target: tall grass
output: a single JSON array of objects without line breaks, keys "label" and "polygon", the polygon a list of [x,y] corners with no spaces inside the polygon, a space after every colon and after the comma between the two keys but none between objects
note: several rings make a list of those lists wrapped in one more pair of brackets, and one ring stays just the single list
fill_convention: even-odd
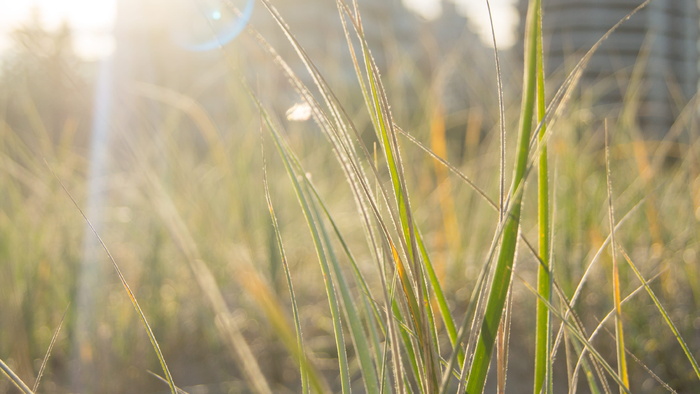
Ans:
[{"label": "tall grass", "polygon": [[[141,372],[161,363],[172,392],[205,384],[210,391],[298,392],[488,392],[532,386],[533,392],[648,392],[660,389],[692,392],[700,387],[694,312],[700,303],[698,223],[700,156],[692,109],[673,126],[690,128],[688,144],[665,142],[658,148],[639,140],[635,124],[615,123],[603,151],[595,144],[603,125],[590,123],[584,100],[574,92],[592,49],[547,102],[540,0],[529,2],[522,88],[494,79],[487,113],[487,133],[461,157],[451,149],[458,139],[448,133],[449,114],[440,101],[442,79],[416,89],[421,107],[413,122],[393,111],[405,103],[375,58],[357,2],[335,2],[357,84],[340,92],[271,2],[260,2],[287,42],[275,42],[251,29],[248,38],[310,109],[314,123],[293,124],[279,118],[270,93],[242,73],[232,55],[226,52],[225,70],[237,118],[224,125],[247,132],[227,135],[195,99],[166,87],[137,83],[130,89],[138,103],[157,103],[165,118],[159,136],[119,134],[114,139],[120,153],[112,161],[112,216],[100,237],[114,254],[112,260],[129,297],[123,297],[114,283],[104,285],[111,303],[90,350],[111,355],[112,361],[95,358],[98,373],[117,377],[94,390],[116,387],[128,391],[160,390],[163,383]],[[27,383],[46,370],[43,386],[47,391],[64,389],[71,337],[45,327],[60,327],[60,313],[74,291],[82,217],[66,204],[39,156],[47,156],[79,206],[86,162],[70,147],[43,146],[38,156],[23,141],[46,138],[38,134],[22,137],[3,122],[0,149],[1,181],[0,258],[9,262],[0,284],[7,307],[0,322],[0,365],[12,384],[24,392],[36,392]],[[462,72],[462,65],[445,64],[436,78]],[[37,373],[31,360],[47,353]],[[140,350],[150,340],[158,356]],[[73,332],[70,306],[64,331]],[[185,134],[183,124],[191,124],[196,136]],[[670,144],[678,149],[679,158],[670,159]],[[47,223],[63,223],[66,231],[58,231]],[[148,329],[146,337],[137,323],[139,317]],[[528,186],[536,172],[537,188]],[[138,313],[129,312],[129,299]]]},{"label": "tall grass", "polygon": [[[537,87],[537,119],[539,126],[538,140],[539,144],[538,177],[538,251],[540,262],[538,269],[537,287],[539,295],[545,300],[551,301],[552,271],[550,260],[551,227],[549,177],[549,166],[548,151],[545,138],[547,128],[545,123],[546,111],[544,50],[542,32],[540,31],[542,24],[542,13],[538,12],[536,25],[538,32],[536,39],[537,47],[536,59]],[[547,392],[552,392],[552,360],[549,356],[551,347],[551,314],[544,302],[537,300],[536,315],[537,314],[534,373],[534,393]]]}]

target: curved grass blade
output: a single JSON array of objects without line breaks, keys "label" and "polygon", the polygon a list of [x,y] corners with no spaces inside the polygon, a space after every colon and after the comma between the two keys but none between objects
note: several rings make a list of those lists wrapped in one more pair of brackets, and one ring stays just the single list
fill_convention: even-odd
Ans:
[{"label": "curved grass blade", "polygon": [[[587,377],[590,375],[587,365],[587,361],[585,355],[588,353],[586,349],[581,350],[579,346],[577,350],[579,357],[573,372],[573,377],[570,381],[570,386],[576,385],[575,384],[576,379],[580,366],[583,366]],[[611,318],[616,316],[617,307],[613,306],[613,309],[602,319],[600,321],[595,329],[588,337],[588,341],[592,342],[601,331],[605,329],[604,324]],[[622,305],[630,300],[645,287],[641,285],[620,301]],[[645,282],[648,284],[661,274],[657,274],[655,277]],[[626,349],[625,349],[627,354],[632,354]],[[640,363],[644,367],[648,370],[644,365]],[[654,376],[652,371],[652,376]]]},{"label": "curved grass blade", "polygon": [[580,323],[576,322],[572,322],[568,320],[564,320],[564,315],[558,311],[550,302],[541,298],[538,292],[525,280],[516,274],[521,283],[533,294],[537,296],[549,309],[557,318],[561,319],[562,323],[570,330],[566,331],[574,337],[590,354],[593,360],[620,386],[622,392],[625,393],[630,394],[629,389],[624,384],[617,372],[594,347],[585,335],[580,329]]},{"label": "curved grass blade", "polygon": [[309,362],[304,352],[304,346],[298,307],[285,250],[283,245],[278,223],[270,195],[267,177],[267,173],[265,157],[263,149],[263,180],[266,200],[276,239],[286,279],[292,306],[292,311],[295,329],[296,338],[297,358],[299,362],[302,388],[302,393],[306,393],[310,390],[308,386],[310,376],[317,392],[322,393],[327,384],[321,384],[321,380],[318,373]]},{"label": "curved grass blade", "polygon": [[260,105],[259,107],[268,130],[273,137],[273,140],[283,162],[285,168],[294,188],[297,199],[300,204],[310,230],[319,262],[322,271],[333,324],[334,336],[338,355],[340,380],[342,393],[351,393],[350,379],[350,375],[341,319],[341,312],[331,274],[329,263],[323,247],[323,243],[315,217],[302,187],[297,178],[297,174],[291,163],[288,152],[264,108]]},{"label": "curved grass blade", "polygon": [[[495,29],[493,21],[493,16],[490,1],[486,0],[487,9],[493,47],[494,57],[494,61],[496,69],[496,77],[498,97],[500,142],[499,163],[499,211],[502,215],[504,211],[505,196],[506,148],[506,137],[505,114],[505,110],[501,67]],[[501,216],[501,220],[504,218]]]},{"label": "curved grass blade", "polygon": [[161,365],[172,394],[176,394],[177,390],[171,374],[168,368],[161,350],[154,334],[133,292],[127,282],[111,253],[102,239],[92,224],[71,194],[61,180],[49,165],[48,162],[45,162],[47,166],[59,183],[62,188],[86,222],[97,239],[111,262],[113,267],[117,274],[133,306],[141,320],[152,346]]},{"label": "curved grass blade", "polygon": [[[552,280],[552,289],[555,291],[565,307],[566,312],[557,314],[556,316],[562,315],[566,318],[571,319],[571,323],[581,334],[584,338],[586,334],[583,324],[576,313],[572,308],[573,302],[570,301],[563,290],[556,281]],[[593,372],[587,360],[583,358],[582,364],[592,393],[597,394],[600,392],[597,386]],[[549,358],[554,360],[557,352],[557,347],[563,335],[566,324],[561,323],[557,340],[553,346]],[[524,244],[538,262],[538,264],[542,264],[541,258],[537,252],[536,248],[531,245],[526,238],[521,237]],[[607,383],[603,378],[602,369],[595,363],[595,359],[593,359],[594,367],[595,371],[602,382],[606,393],[610,393],[607,388]],[[582,347],[578,342],[574,341],[566,340],[567,350],[567,354],[569,351],[568,344],[574,347],[574,353],[579,354],[583,352]],[[576,380],[570,377],[575,374],[569,373],[569,383]],[[546,308],[550,308],[551,300],[544,304]]]},{"label": "curved grass blade", "polygon": [[[591,259],[591,261],[586,268],[571,298],[567,302],[567,307],[569,310],[573,310],[583,292],[583,288],[589,277],[595,265],[599,260],[605,250],[608,246],[611,240],[610,234],[608,235]],[[618,222],[615,226],[615,231],[622,227],[632,216],[636,212],[643,206],[645,199],[642,199],[629,210]],[[557,343],[561,335],[561,331],[557,336],[553,349],[557,348]],[[565,317],[568,318],[570,312],[566,312]],[[537,253],[533,252],[535,256],[540,257]]]},{"label": "curved grass blade", "polygon": [[[574,302],[569,300],[562,288],[558,285],[556,281],[552,281],[553,288],[564,305],[565,312],[560,312],[556,310],[551,310],[553,307],[550,301],[543,301],[546,307],[550,309],[555,316],[563,320],[569,319],[561,322],[560,330],[550,356],[551,360],[555,358],[557,351],[564,329],[572,327],[578,331],[574,337],[584,339],[589,345],[597,331],[602,325],[602,321],[592,335],[586,339],[587,335],[581,320],[573,309]],[[583,343],[583,349],[578,341],[567,341],[567,344],[571,343],[576,353],[579,354],[579,359],[573,373],[569,374],[570,391],[575,391],[576,377],[579,365],[583,366],[590,388],[593,393],[599,393],[600,391],[597,386],[593,373],[584,355],[588,352],[592,345],[587,346]],[[607,365],[600,365],[597,354],[590,355],[594,369],[600,380],[606,393],[610,393],[607,382],[602,375],[603,369],[609,372],[613,369]],[[538,255],[536,250],[527,240],[523,238],[524,243],[534,258],[541,262],[540,256]],[[615,372],[611,374],[614,380],[622,385],[622,381]],[[533,289],[528,283],[524,283],[528,289]],[[625,220],[634,208],[622,219]],[[538,292],[538,299],[543,300]],[[604,320],[610,317],[610,313]],[[601,363],[607,363],[603,359]],[[521,277],[521,282],[525,282]],[[616,227],[620,226],[619,222]]]},{"label": "curved grass blade", "polygon": [[159,180],[150,171],[145,171],[145,176],[152,188],[154,203],[157,212],[163,220],[175,243],[184,256],[197,284],[207,299],[217,320],[217,328],[220,332],[223,340],[235,356],[241,370],[252,389],[261,394],[271,393],[272,391],[246,339],[241,332],[235,319],[210,269],[201,259],[197,244],[176,208],[174,203]]},{"label": "curved grass blade", "polygon": [[[323,245],[331,246],[327,237],[327,233],[323,228],[323,224],[319,221],[319,217],[314,206],[306,202],[306,192],[302,190],[294,174],[299,174],[294,168],[292,162],[298,162],[294,159],[293,155],[281,140],[271,123],[263,108],[261,107],[268,125],[273,134],[278,151],[284,154],[283,159],[293,181],[298,194],[302,196],[304,203],[302,204],[305,211],[313,221],[310,225],[314,225],[314,237],[319,236],[320,252],[324,251]],[[360,330],[359,321],[356,317],[349,317],[351,329],[351,333],[356,333],[353,337],[359,343],[358,352],[367,353],[359,349],[368,348],[366,345],[362,345],[366,340]],[[354,308],[353,303],[349,296],[344,289],[347,289],[347,285],[341,285],[341,296],[346,300],[344,304],[348,306],[349,316],[353,315]],[[368,360],[363,367],[366,376],[374,376],[376,381],[376,373],[372,368],[370,358],[361,356],[361,365],[363,359]],[[329,257],[333,267],[340,269],[330,247],[324,250],[331,250]],[[365,383],[372,391],[374,389],[369,380],[365,378]],[[342,276],[338,276],[336,279],[343,281]]]},{"label": "curved grass blade", "polygon": [[[420,231],[416,227],[416,239],[427,274],[439,309],[453,349],[458,349],[460,347],[457,341],[457,330],[445,296],[441,286],[422,238]],[[458,353],[460,367],[464,363],[464,352],[460,349]]]},{"label": "curved grass blade", "polygon": [[[329,222],[335,234],[351,264],[355,276],[356,282],[360,284],[364,297],[363,302],[365,315],[374,317],[373,321],[368,322],[368,326],[371,334],[372,346],[375,350],[375,360],[381,371],[386,371],[385,358],[382,353],[380,343],[376,331],[376,325],[379,325],[383,333],[387,335],[387,327],[381,319],[381,314],[377,307],[368,285],[364,277],[360,271],[355,259],[351,252],[347,243],[341,233],[328,209],[317,190],[309,179],[305,177],[304,179],[308,188],[309,188],[323,212],[325,217]],[[388,387],[388,382],[384,382],[384,372],[382,372],[380,380],[385,387]],[[339,265],[335,267],[337,273],[341,273]],[[299,166],[298,161],[294,162]],[[382,391],[380,386],[380,392]]]},{"label": "curved grass blade", "polygon": [[[356,157],[352,149],[345,140],[337,135],[339,129],[345,130],[344,124],[339,124],[337,128],[331,123],[307,89],[294,74],[280,57],[274,51],[270,46],[264,47],[273,55],[293,83],[295,88],[311,106],[313,115],[329,139],[333,143],[340,162],[354,192],[367,229],[371,234],[371,227],[368,221],[367,213],[372,210],[384,233],[387,233],[377,209],[368,190],[367,183],[359,165],[355,163]],[[329,106],[333,111],[335,117],[343,109],[335,106],[335,98],[327,89],[324,82],[313,65],[281,20],[281,18],[271,6],[266,5],[295,47],[314,77],[318,87],[323,92]],[[393,324],[389,325],[390,336],[394,338],[393,329]],[[368,211],[364,201],[366,201],[371,209]],[[400,359],[400,353],[394,353],[398,355],[395,359]],[[246,87],[247,91],[253,96],[250,89]],[[372,245],[374,239],[369,237]],[[336,118],[337,123],[342,121]]]},{"label": "curved grass blade", "polygon": [[419,346],[419,350],[424,373],[419,375],[424,378],[421,385],[424,390],[433,391],[437,390],[437,376],[439,376],[439,365],[437,354],[431,335],[434,331],[430,326],[429,311],[419,307],[419,300],[424,299],[424,280],[421,276],[422,271],[414,229],[414,225],[406,187],[396,133],[389,109],[385,92],[378,71],[365,40],[358,14],[354,15],[342,2],[338,1],[339,11],[349,17],[358,38],[364,66],[360,67],[349,36],[346,30],[346,36],[368,111],[377,137],[380,141],[387,167],[389,171],[396,206],[400,222],[400,244],[409,264],[404,267],[396,250],[392,248],[400,279]]},{"label": "curved grass blade", "polygon": [[[545,111],[546,115],[537,126],[530,142],[530,146],[533,147],[537,145],[539,140],[547,141],[553,130],[551,127],[567,105],[581,78],[585,69],[593,56],[604,42],[622,25],[637,13],[648,5],[653,0],[644,0],[644,1],[618,21],[599,38],[576,64],[572,70],[561,85],[557,90]],[[543,137],[539,137],[539,130],[545,123],[549,126]],[[534,153],[534,157],[540,157],[539,148]]]},{"label": "curved grass blade", "polygon": [[[500,140],[499,163],[499,221],[503,222],[505,210],[505,206],[506,156],[506,144],[505,111],[503,101],[503,90],[501,77],[500,62],[498,54],[498,49],[490,1],[486,0],[489,22],[494,49],[493,50],[495,59],[498,96]],[[505,393],[507,362],[508,364],[508,343],[510,323],[510,311],[511,297],[509,296],[505,307],[504,316],[505,320],[499,326],[496,345],[497,349],[497,391],[500,393]],[[540,85],[538,80],[538,89]]]},{"label": "curved grass blade", "polygon": [[[343,273],[319,211],[316,204],[311,201],[308,205],[309,210],[319,234],[323,249],[327,255],[339,291],[343,307],[350,329],[351,335],[360,363],[366,388],[371,393],[378,392],[379,386],[375,367],[372,362],[371,348],[366,335],[362,327],[361,320],[347,282]],[[347,245],[334,223],[320,197],[308,179],[300,174],[305,174],[298,160],[290,149],[281,140],[275,141],[284,147],[291,169],[300,179],[304,179],[304,183],[298,185],[304,189],[299,192],[309,197],[314,196],[325,214],[331,221],[332,225],[345,248],[344,250],[348,253]],[[363,288],[369,296],[369,289],[356,268],[357,278]],[[379,345],[375,343],[375,359],[379,354]],[[372,314],[368,310],[367,315]]]},{"label": "curved grass blade", "polygon": [[[357,140],[362,141],[348,116],[312,62],[291,33],[279,14],[266,0],[262,1],[283,31],[311,75],[314,82],[321,93],[332,114],[333,122],[325,114],[308,90],[290,69],[286,63],[262,38],[258,36],[259,40],[287,75],[295,88],[311,107],[314,118],[334,146],[334,150],[350,184],[362,215],[369,245],[374,245],[373,250],[377,257],[381,254],[374,239],[372,227],[369,220],[369,212],[374,213],[376,219],[383,232],[387,234],[384,224],[368,187],[368,183],[349,139],[349,131],[354,132]],[[389,314],[387,317],[389,332],[392,342],[397,342],[393,320]],[[391,303],[383,275],[381,275],[382,285],[387,305]],[[401,359],[401,353],[396,350],[397,346],[391,346],[395,361]],[[364,145],[359,143],[366,158],[370,157]],[[397,387],[401,387],[401,380],[396,372]],[[377,176],[375,167],[370,167],[376,176]],[[382,188],[382,196],[387,199]]]},{"label": "curved grass blade", "polygon": [[[258,303],[263,309],[268,320],[279,337],[282,343],[294,357],[299,364],[302,374],[311,384],[315,392],[320,393],[325,393],[330,391],[328,384],[322,379],[322,375],[317,371],[306,355],[304,349],[299,346],[299,335],[293,333],[283,312],[279,301],[274,293],[266,283],[260,278],[258,273],[251,269],[244,271],[238,278],[239,282]],[[305,386],[302,391],[308,391],[308,382],[301,381]]]},{"label": "curved grass blade", "polygon": [[369,393],[378,393],[379,389],[379,383],[375,367],[372,362],[371,351],[367,335],[364,330],[347,282],[344,276],[322,219],[319,214],[316,204],[311,204],[310,206],[316,220],[325,249],[328,254],[329,259],[340,294],[344,311],[350,330],[352,340],[359,360],[363,375],[363,381]]},{"label": "curved grass blade", "polygon": [[[384,155],[392,183],[395,201],[398,209],[403,238],[401,243],[405,250],[409,263],[410,271],[401,265],[398,266],[400,277],[418,341],[424,375],[424,389],[428,392],[436,391],[439,373],[439,363],[436,359],[437,352],[431,339],[431,329],[427,310],[420,307],[418,300],[424,299],[424,287],[422,283],[420,261],[415,232],[415,224],[413,220],[396,133],[388,106],[386,97],[378,72],[363,36],[360,40],[365,61],[365,70],[369,88],[371,101],[366,104],[374,113],[375,121],[375,131],[383,149]],[[398,253],[394,253],[396,262],[400,261]]]},{"label": "curved grass blade", "polygon": [[70,305],[66,307],[66,308],[56,329],[55,330],[46,353],[43,359],[36,379],[32,389],[33,393],[37,391],[42,377],[49,358],[52,350],[54,346],[68,311]]},{"label": "curved grass blade", "polygon": [[[569,392],[573,394],[576,390],[578,367],[580,365],[582,366],[587,383],[592,394],[600,394],[601,392],[596,380],[596,376],[593,372],[593,368],[591,367],[591,363],[588,358],[580,356],[586,354],[585,351],[577,341],[567,340],[573,346],[575,354],[579,354],[579,360],[569,382]],[[595,371],[598,375],[601,381],[603,381],[603,388],[605,393],[608,394],[611,392],[603,380],[597,368]]]},{"label": "curved grass blade", "polygon": [[623,248],[620,245],[618,248],[629,265],[637,277],[639,279],[660,313],[679,344],[691,365],[699,381],[700,381],[700,368],[697,361],[690,350],[687,344],[683,338],[667,312],[654,292],[648,284],[635,264]]}]

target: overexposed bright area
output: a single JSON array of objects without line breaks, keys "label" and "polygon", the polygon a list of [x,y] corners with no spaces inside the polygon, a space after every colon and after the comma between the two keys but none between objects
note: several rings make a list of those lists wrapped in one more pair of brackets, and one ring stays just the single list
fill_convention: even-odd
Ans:
[{"label": "overexposed bright area", "polygon": [[93,59],[102,57],[110,53],[114,47],[113,38],[111,32],[116,14],[116,0],[13,0],[1,2],[0,7],[0,52],[6,50],[10,44],[9,33],[25,24],[32,18],[32,13],[37,12],[44,27],[50,30],[55,30],[66,22],[74,32],[74,45],[77,55],[87,59]]},{"label": "overexposed bright area", "polygon": [[[84,59],[92,60],[104,57],[114,50],[112,31],[116,14],[116,0],[13,0],[3,2],[0,6],[0,54],[11,46],[10,33],[30,20],[33,13],[38,13],[41,21],[45,28],[53,31],[66,22],[74,32],[74,45],[76,53]],[[504,48],[510,47],[514,42],[515,36],[514,32],[517,16],[512,0],[489,0],[494,17],[494,27],[499,47]],[[491,29],[485,0],[453,0],[457,7],[468,19],[483,41],[488,45],[492,45]],[[451,0],[403,0],[405,5],[428,20],[437,18],[442,11],[442,2]]]},{"label": "overexposed bright area", "polygon": [[[493,19],[494,30],[498,47],[501,48],[507,48],[511,46],[515,43],[515,28],[518,21],[518,16],[515,6],[516,0],[489,0]],[[487,0],[454,0],[457,7],[469,20],[473,28],[479,35],[481,39],[487,45],[492,46],[493,42],[492,33],[488,11]],[[451,0],[403,0],[405,5],[425,18],[430,20],[439,17],[442,11],[442,4],[447,1],[453,1]]]}]

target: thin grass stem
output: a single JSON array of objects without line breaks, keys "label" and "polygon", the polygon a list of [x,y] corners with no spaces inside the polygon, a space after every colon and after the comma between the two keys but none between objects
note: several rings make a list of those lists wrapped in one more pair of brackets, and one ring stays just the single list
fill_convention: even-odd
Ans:
[{"label": "thin grass stem", "polygon": [[63,190],[72,202],[89,227],[107,255],[124,288],[146,331],[148,337],[159,361],[169,385],[172,394],[176,394],[176,387],[159,345],[150,325],[133,292],[127,282],[118,265],[106,245],[97,231],[66,187],[62,181],[47,162],[45,162],[46,165],[57,180]]},{"label": "thin grass stem", "polygon": [[[537,34],[537,120],[540,125],[538,135],[540,143],[539,150],[538,175],[538,248],[541,262],[538,266],[538,279],[537,286],[539,294],[543,299],[551,300],[551,284],[552,280],[550,258],[550,214],[548,157],[546,144],[544,137],[547,129],[545,121],[546,113],[544,54],[542,32],[542,16],[540,11],[536,22]],[[551,335],[550,312],[544,304],[538,301],[536,307],[535,360],[534,393],[551,393],[552,361],[549,357],[551,344]]]},{"label": "thin grass stem", "polygon": [[520,127],[518,139],[518,148],[511,192],[512,201],[505,219],[505,223],[499,252],[484,314],[484,319],[480,329],[472,364],[469,373],[466,386],[467,393],[481,393],[483,390],[495,340],[495,336],[499,326],[511,281],[511,277],[519,229],[519,225],[522,196],[522,191],[529,152],[529,145],[536,94],[536,77],[537,29],[536,25],[541,6],[539,0],[530,1],[528,12],[527,25],[528,32],[527,36],[522,104],[520,116]]}]

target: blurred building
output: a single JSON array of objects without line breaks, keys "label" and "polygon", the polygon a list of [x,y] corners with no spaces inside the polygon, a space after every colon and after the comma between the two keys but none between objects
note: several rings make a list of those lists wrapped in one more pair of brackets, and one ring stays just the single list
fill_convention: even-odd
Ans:
[{"label": "blurred building", "polygon": [[[698,4],[696,0],[654,0],[618,28],[599,48],[584,71],[580,86],[592,89],[600,108],[606,110],[600,115],[609,116],[620,110],[625,96],[638,100],[637,121],[649,138],[659,138],[664,136],[677,116],[679,100],[686,101],[696,94],[698,86],[698,59],[699,25]],[[543,29],[548,73],[559,76],[558,81],[572,70],[578,60],[615,24],[642,3],[642,0],[544,0]],[[521,21],[525,20],[527,1],[520,1]]]}]

